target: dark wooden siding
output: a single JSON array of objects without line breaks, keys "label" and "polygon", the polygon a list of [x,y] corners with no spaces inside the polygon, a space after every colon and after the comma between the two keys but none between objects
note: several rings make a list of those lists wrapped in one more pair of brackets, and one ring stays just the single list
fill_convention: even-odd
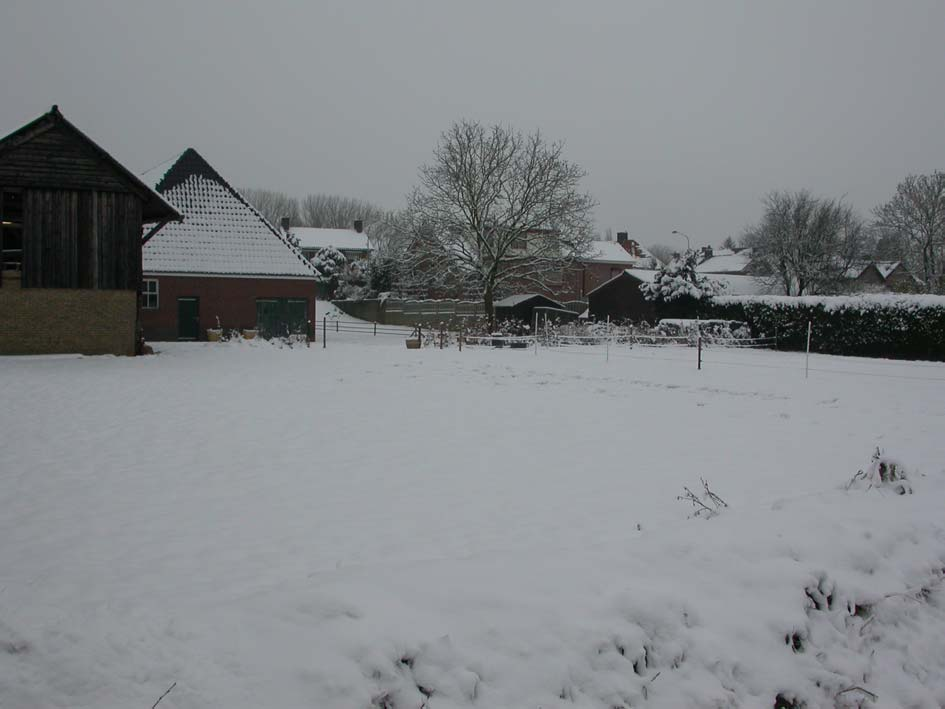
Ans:
[{"label": "dark wooden siding", "polygon": [[87,288],[137,290],[140,279],[140,265],[142,206],[137,196],[127,193],[61,190],[29,189],[24,191],[24,250],[22,283],[24,287],[67,288]]},{"label": "dark wooden siding", "polygon": [[0,162],[0,184],[9,187],[43,187],[47,188],[128,192],[132,191],[131,185],[94,150],[62,126],[54,126],[38,134],[23,144],[6,152]]}]

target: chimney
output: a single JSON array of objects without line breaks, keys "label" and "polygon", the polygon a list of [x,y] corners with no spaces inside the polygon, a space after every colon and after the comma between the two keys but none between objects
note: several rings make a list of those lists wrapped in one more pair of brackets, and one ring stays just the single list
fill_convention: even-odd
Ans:
[{"label": "chimney", "polygon": [[280,225],[283,232],[288,233],[290,230],[290,217],[286,216],[282,216],[280,220]]},{"label": "chimney", "polygon": [[616,237],[617,235],[617,242],[623,245],[628,239],[628,232],[624,231],[620,232],[617,232]]},{"label": "chimney", "polygon": [[362,233],[363,229],[363,219],[356,219],[353,224],[354,230],[358,233]]},{"label": "chimney", "polygon": [[713,249],[710,244],[703,247],[702,252],[703,250],[703,261],[710,259],[713,255]]}]

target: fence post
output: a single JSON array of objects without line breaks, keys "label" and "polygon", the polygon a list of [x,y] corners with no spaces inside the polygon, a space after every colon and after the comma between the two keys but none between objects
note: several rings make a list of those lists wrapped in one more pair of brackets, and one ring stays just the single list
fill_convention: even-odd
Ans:
[{"label": "fence post", "polygon": [[458,341],[458,349],[460,353],[462,350],[464,331],[464,321],[460,320],[460,329]]},{"label": "fence post", "polygon": [[323,346],[323,350],[326,346],[327,326],[327,316],[323,316],[323,340],[322,338]]},{"label": "fence post", "polygon": [[417,326],[418,339],[421,349],[422,347],[422,324],[420,323],[419,322]]},{"label": "fence post", "polygon": [[607,317],[607,334],[605,342],[606,356],[605,361],[609,362],[610,335],[610,314]]},{"label": "fence post", "polygon": [[377,334],[377,321],[375,320],[373,324],[373,335],[376,336]]},{"label": "fence post", "polygon": [[697,337],[697,369],[701,371],[702,355],[702,341],[701,330]]},{"label": "fence post", "polygon": [[534,343],[534,348],[536,357],[538,353],[538,319],[539,315],[537,309],[534,312],[534,327],[533,331]]},{"label": "fence post", "polygon": [[336,319],[336,332],[339,332],[340,323],[340,319]]},{"label": "fence post", "polygon": [[810,319],[808,323],[808,328],[806,345],[805,368],[805,379],[809,378],[809,359],[811,338],[812,324]]}]

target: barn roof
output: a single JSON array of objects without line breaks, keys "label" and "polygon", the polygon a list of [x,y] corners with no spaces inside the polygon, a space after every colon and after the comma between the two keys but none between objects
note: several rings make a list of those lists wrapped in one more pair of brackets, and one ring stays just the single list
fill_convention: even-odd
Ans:
[{"label": "barn roof", "polygon": [[181,215],[159,194],[135,175],[62,115],[55,104],[51,110],[6,136],[0,140],[0,161],[4,154],[13,151],[46,132],[55,129],[65,131],[81,143],[102,163],[121,178],[121,183],[126,184],[131,191],[142,199],[143,219],[147,222],[157,222],[181,219]]},{"label": "barn roof", "polygon": [[494,308],[508,308],[517,306],[530,301],[536,300],[552,304],[550,307],[564,308],[564,306],[551,298],[538,294],[516,294],[504,298],[494,303]]},{"label": "barn roof", "polygon": [[169,273],[304,278],[313,278],[318,274],[313,265],[295,248],[212,167],[192,148],[187,148],[173,164],[156,179],[156,189],[184,215],[182,222],[167,225],[143,245],[143,272],[148,273]]}]

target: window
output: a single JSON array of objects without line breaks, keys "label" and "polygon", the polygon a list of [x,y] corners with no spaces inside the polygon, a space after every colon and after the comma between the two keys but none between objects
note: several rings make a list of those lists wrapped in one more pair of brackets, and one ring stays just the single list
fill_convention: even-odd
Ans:
[{"label": "window", "polygon": [[159,289],[158,280],[154,279],[144,279],[142,287],[142,309],[157,309],[159,306]]},{"label": "window", "polygon": [[11,271],[20,271],[22,267],[23,251],[23,196],[21,192],[2,188],[0,192],[0,270]]}]

